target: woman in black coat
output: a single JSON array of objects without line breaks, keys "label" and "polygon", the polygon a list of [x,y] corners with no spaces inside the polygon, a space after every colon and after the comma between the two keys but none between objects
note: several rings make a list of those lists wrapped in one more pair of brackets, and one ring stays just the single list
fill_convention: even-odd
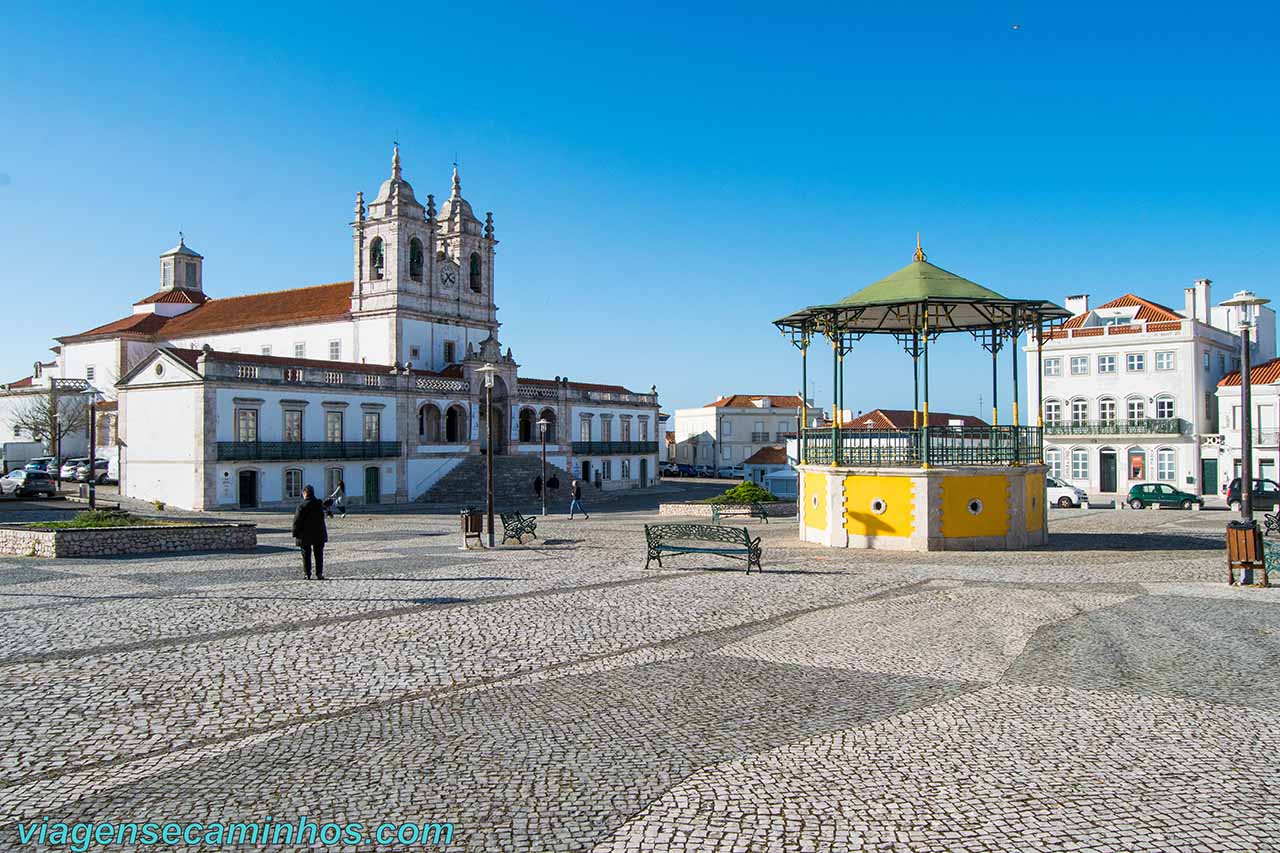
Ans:
[{"label": "woman in black coat", "polygon": [[316,498],[313,487],[308,485],[303,488],[303,500],[296,510],[292,526],[292,535],[302,551],[304,575],[307,580],[311,579],[312,569],[312,555],[314,554],[316,579],[323,580],[323,556],[324,546],[327,541],[327,530],[325,522],[325,510],[322,502]]}]

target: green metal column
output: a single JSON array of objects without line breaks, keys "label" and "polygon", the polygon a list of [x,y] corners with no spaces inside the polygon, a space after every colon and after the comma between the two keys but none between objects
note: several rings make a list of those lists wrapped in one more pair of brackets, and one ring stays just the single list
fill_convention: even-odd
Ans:
[{"label": "green metal column", "polygon": [[992,426],[998,425],[998,361],[997,332],[993,331],[992,336],[992,348],[991,352],[992,360]]},{"label": "green metal column", "polygon": [[832,336],[833,356],[833,409],[831,422],[832,426],[832,466],[838,465],[840,461],[839,442],[839,385],[840,363],[838,338]]},{"label": "green metal column", "polygon": [[798,434],[799,446],[799,457],[801,464],[807,464],[807,447],[806,432],[808,419],[807,414],[807,350],[809,342],[807,332],[802,334],[800,347],[802,358],[802,380],[801,401],[802,399],[800,429]]},{"label": "green metal column", "polygon": [[922,465],[925,469],[929,467],[928,417],[929,409],[929,327],[928,306],[926,302],[923,323],[923,363],[924,373],[923,416],[919,434],[921,442]]},{"label": "green metal column", "polygon": [[911,352],[913,363],[913,430],[918,429],[919,425],[919,407],[920,403],[919,384],[919,332],[912,332],[912,347]]},{"label": "green metal column", "polygon": [[1021,464],[1020,457],[1020,424],[1018,379],[1019,331],[1017,315],[1015,310],[1014,318],[1010,330],[1010,345],[1012,364],[1013,396],[1013,465]]}]

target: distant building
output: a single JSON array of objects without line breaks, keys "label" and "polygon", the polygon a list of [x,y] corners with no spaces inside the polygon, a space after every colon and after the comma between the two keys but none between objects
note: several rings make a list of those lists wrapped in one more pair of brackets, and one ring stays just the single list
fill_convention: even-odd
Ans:
[{"label": "distant building", "polygon": [[[1130,293],[1091,309],[1087,294],[1066,297],[1065,306],[1075,315],[1045,335],[1042,357],[1038,355],[1033,335],[1026,346],[1029,405],[1033,407],[1039,384],[1043,386],[1045,460],[1051,475],[1093,493],[1125,493],[1138,482],[1164,482],[1186,491],[1213,494],[1225,474],[1219,470],[1218,450],[1202,453],[1202,440],[1219,434],[1219,380],[1239,366],[1239,310],[1211,303],[1211,282],[1203,278],[1185,290],[1184,308],[1179,311]],[[1255,362],[1264,362],[1276,356],[1275,312],[1264,307],[1253,334]],[[1043,359],[1042,374],[1037,368],[1038,357]]]},{"label": "distant building", "polygon": [[[740,465],[762,448],[776,446],[785,442],[787,436],[796,433],[802,416],[802,401],[798,395],[759,395],[734,394],[724,396],[702,407],[678,409],[675,414],[674,438],[677,463],[718,467]],[[822,410],[809,407],[809,418],[822,417]]]},{"label": "distant building", "polygon": [[760,449],[743,462],[743,478],[761,485],[765,485],[767,475],[780,471],[790,470],[791,466],[785,446],[773,446]]},{"label": "distant building", "polygon": [[[889,429],[904,430],[918,426],[923,413],[917,414],[911,410],[885,409],[878,408],[865,413],[860,413],[846,420],[846,426],[850,428],[869,429]],[[943,412],[930,412],[927,426],[987,426],[988,422],[975,416],[954,414]]]},{"label": "distant building", "polygon": [[[1280,419],[1280,357],[1256,365],[1251,368],[1251,420],[1253,471],[1255,478],[1274,480],[1280,475]],[[1216,391],[1220,434],[1202,436],[1201,452],[1203,464],[1212,462],[1217,472],[1216,481],[1205,482],[1206,491],[1225,492],[1231,479],[1240,476],[1242,430],[1241,370],[1234,370],[1219,380]]]}]

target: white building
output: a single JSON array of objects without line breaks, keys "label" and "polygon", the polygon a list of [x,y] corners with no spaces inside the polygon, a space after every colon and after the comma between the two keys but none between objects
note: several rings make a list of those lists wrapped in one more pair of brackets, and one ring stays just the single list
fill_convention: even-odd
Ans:
[{"label": "white building", "polygon": [[[1277,480],[1280,468],[1280,359],[1272,359],[1251,367],[1251,421],[1253,472],[1255,478]],[[1240,475],[1242,451],[1241,447],[1243,418],[1241,392],[1241,371],[1237,369],[1223,377],[1218,383],[1217,392],[1219,434],[1202,437],[1202,458],[1205,469],[1216,473],[1216,481],[1206,480],[1206,489],[1215,488],[1221,494],[1225,494],[1229,482]]]},{"label": "white building", "polygon": [[[397,149],[389,176],[368,208],[357,192],[353,222],[353,277],[350,281],[222,299],[209,298],[204,289],[203,258],[181,242],[160,257],[159,290],[135,303],[126,317],[59,340],[56,362],[39,370],[54,379],[83,379],[118,403],[122,488],[127,495],[197,509],[226,505],[253,506],[295,501],[303,481],[321,488],[342,478],[355,501],[409,501],[472,472],[465,464],[485,447],[488,417],[493,419],[495,453],[515,459],[541,453],[538,420],[548,421],[548,462],[603,489],[642,487],[656,481],[659,431],[656,387],[639,394],[620,386],[522,377],[510,350],[499,345],[495,299],[493,214],[480,221],[462,196],[456,167],[451,194],[437,212],[432,195],[421,205],[402,173]],[[0,422],[17,399],[44,377],[32,376],[0,394]],[[478,369],[488,363],[496,368],[489,409]],[[462,498],[470,483],[454,482],[448,492]]]},{"label": "white building", "polygon": [[[794,395],[752,395],[735,394],[723,396],[704,407],[676,409],[674,421],[675,462],[693,465],[707,465],[717,468],[740,464],[764,447],[780,445],[797,430],[802,416],[800,396]],[[822,417],[822,411],[809,407],[810,418]]]},{"label": "white building", "polygon": [[[1041,357],[1032,336],[1026,347],[1029,400],[1034,401],[1042,380],[1045,427],[1045,459],[1053,475],[1095,494],[1125,493],[1135,483],[1160,481],[1194,493],[1213,493],[1220,478],[1216,453],[1201,455],[1202,437],[1219,433],[1216,391],[1220,379],[1238,366],[1239,336],[1236,310],[1210,302],[1210,282],[1204,278],[1185,290],[1184,308],[1179,312],[1131,293],[1091,309],[1088,295],[1068,296],[1064,304],[1075,316],[1046,334]],[[1275,355],[1275,313],[1263,308],[1257,331],[1256,356],[1260,362]],[[1036,366],[1042,356],[1042,377]]]}]

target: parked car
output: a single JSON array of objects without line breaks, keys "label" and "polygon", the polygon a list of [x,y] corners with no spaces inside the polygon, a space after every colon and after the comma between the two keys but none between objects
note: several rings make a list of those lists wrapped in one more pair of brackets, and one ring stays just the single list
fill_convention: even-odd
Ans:
[{"label": "parked car", "polygon": [[744,476],[744,467],[739,463],[738,465],[724,466],[720,467],[716,473],[718,477],[725,478],[742,479]]},{"label": "parked car", "polygon": [[1199,496],[1177,490],[1166,484],[1157,484],[1145,483],[1132,486],[1128,494],[1128,505],[1134,509],[1142,509],[1148,506],[1177,507],[1188,509],[1203,502]]},{"label": "parked car", "polygon": [[[94,471],[92,476],[94,483],[103,483],[107,480],[108,460],[104,459],[96,459],[94,462]],[[88,459],[76,467],[74,478],[77,482],[89,482],[90,478],[90,471],[88,461]]]},{"label": "parked car", "polygon": [[696,477],[715,478],[715,472],[712,466],[708,465],[698,465],[694,467]]},{"label": "parked car", "polygon": [[1079,507],[1083,501],[1089,500],[1087,493],[1083,490],[1053,477],[1046,477],[1046,500],[1048,505],[1055,505],[1062,508]]},{"label": "parked car", "polygon": [[71,480],[75,479],[76,469],[82,464],[88,463],[87,457],[81,457],[66,460],[60,468],[59,477],[63,480]]},{"label": "parked car", "polygon": [[693,477],[697,476],[697,472],[693,465],[680,463],[682,464],[677,464],[677,476],[684,477]]},{"label": "parked car", "polygon": [[56,494],[53,480],[46,471],[36,471],[21,470],[12,472],[0,479],[0,494],[11,495],[17,497],[29,497],[41,495],[53,498]]},{"label": "parked car", "polygon": [[679,466],[675,463],[669,462],[661,462],[659,465],[659,471],[661,476],[671,476],[673,477],[680,476]]},{"label": "parked car", "polygon": [[[1280,485],[1269,479],[1254,479],[1251,494],[1251,507],[1256,510],[1261,509],[1273,510],[1280,506]],[[1226,495],[1228,506],[1234,511],[1239,512],[1242,506],[1241,501],[1241,478],[1237,477],[1232,480],[1228,486]]]},{"label": "parked car", "polygon": [[49,456],[35,458],[29,461],[23,470],[38,472],[50,473],[52,466],[56,465],[56,458]]}]

